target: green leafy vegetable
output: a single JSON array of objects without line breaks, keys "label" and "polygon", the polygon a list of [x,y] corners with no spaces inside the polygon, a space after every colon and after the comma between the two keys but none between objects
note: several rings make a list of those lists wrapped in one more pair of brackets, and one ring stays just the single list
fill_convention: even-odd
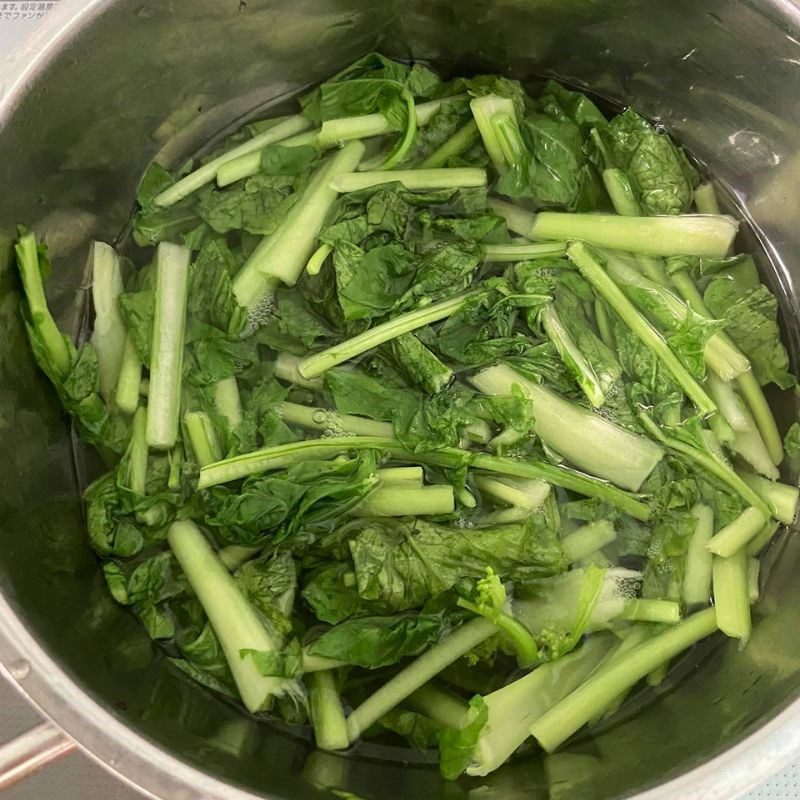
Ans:
[{"label": "green leafy vegetable", "polygon": [[452,623],[449,618],[441,613],[405,613],[387,617],[362,617],[339,623],[313,642],[307,649],[310,654],[331,658],[371,669],[392,665],[405,657],[418,655],[448,633]]},{"label": "green leafy vegetable", "polygon": [[[128,609],[184,676],[254,713],[274,714],[290,725],[312,724],[318,762],[366,737],[396,738],[419,750],[438,747],[443,777],[486,776],[535,741],[550,753],[583,726],[616,713],[637,681],[662,681],[671,659],[718,629],[746,647],[758,594],[758,556],[780,525],[795,522],[800,488],[780,481],[785,453],[800,460],[800,427],[794,422],[783,439],[762,386],[794,387],[774,297],[749,254],[730,254],[739,221],[721,213],[711,184],[667,133],[632,110],[606,116],[588,96],[549,80],[529,94],[520,82],[495,73],[442,81],[428,66],[369,53],[300,97],[298,113],[253,121],[176,170],[152,164],[141,181],[130,233],[116,250],[93,242],[85,329],[66,337],[44,294],[51,267],[45,244],[22,228],[16,245],[23,322],[33,354],[81,439],[97,449],[99,458],[82,459],[92,479],[85,491],[86,533],[113,599]],[[550,770],[553,796],[574,790],[563,761]],[[342,777],[314,776],[316,787],[339,790]],[[8,423],[30,428],[10,396]]]}]

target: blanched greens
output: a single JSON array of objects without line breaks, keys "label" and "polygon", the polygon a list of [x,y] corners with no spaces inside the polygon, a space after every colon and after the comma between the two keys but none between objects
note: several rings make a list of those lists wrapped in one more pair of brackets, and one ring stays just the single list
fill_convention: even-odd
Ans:
[{"label": "blanched greens", "polygon": [[[85,489],[88,536],[115,601],[130,608],[178,669],[203,686],[294,724],[311,723],[319,749],[342,750],[361,737],[404,737],[413,747],[439,747],[444,778],[488,774],[531,738],[549,753],[585,725],[614,712],[640,679],[661,680],[671,658],[717,630],[747,643],[757,555],[796,511],[799,489],[780,480],[784,446],[762,386],[795,386],[780,334],[777,302],[748,255],[731,255],[737,220],[720,214],[715,195],[677,143],[632,110],[607,118],[589,98],[550,81],[531,93],[515,80],[489,74],[444,81],[426,65],[400,63],[373,52],[300,98],[298,114],[250,123],[197,163],[174,172],[154,163],[142,180],[126,259],[99,241],[92,246],[94,331],[79,347],[60,332],[44,298],[50,266],[45,243],[21,229],[16,252],[31,348],[84,442],[97,448],[110,468]],[[786,431],[785,452],[800,459],[800,426]]]}]

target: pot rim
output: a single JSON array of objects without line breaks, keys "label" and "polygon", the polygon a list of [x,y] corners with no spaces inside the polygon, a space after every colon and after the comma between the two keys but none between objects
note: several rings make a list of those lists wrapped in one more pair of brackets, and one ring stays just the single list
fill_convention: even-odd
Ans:
[{"label": "pot rim", "polygon": [[[215,778],[177,758],[133,730],[98,702],[61,668],[27,628],[9,600],[0,591],[0,672],[44,715],[66,732],[95,762],[131,786],[154,797],[175,800],[252,800],[258,796]],[[705,800],[732,800],[751,790],[790,763],[800,752],[800,699],[797,699],[740,742],[665,784],[647,789],[630,800],[684,800],[688,797],[701,797]],[[12,115],[21,98],[54,57],[84,27],[103,14],[117,0],[62,0],[0,65],[0,128]],[[788,30],[800,30],[800,7],[791,0],[771,0],[774,12]],[[292,800],[273,795],[271,800]]]}]

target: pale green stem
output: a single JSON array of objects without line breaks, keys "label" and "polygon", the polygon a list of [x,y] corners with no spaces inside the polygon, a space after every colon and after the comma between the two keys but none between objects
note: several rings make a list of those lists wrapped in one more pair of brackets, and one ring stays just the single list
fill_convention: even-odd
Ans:
[{"label": "pale green stem", "polygon": [[288,118],[242,144],[208,162],[156,196],[154,203],[165,208],[172,205],[215,179],[218,171],[222,165],[239,157],[262,149],[269,144],[275,143],[306,130],[311,126],[311,121],[302,114]]},{"label": "pale green stem", "polygon": [[745,641],[749,638],[751,630],[751,619],[747,567],[747,557],[743,549],[728,558],[714,556],[712,569],[713,579],[713,588],[717,625],[727,636]]},{"label": "pale green stem", "polygon": [[477,188],[486,186],[487,181],[486,172],[479,168],[464,167],[456,168],[376,171],[358,172],[343,172],[330,180],[329,185],[332,190],[339,193],[349,193],[384,184],[398,182],[410,190],[428,190],[458,188]]},{"label": "pale green stem", "polygon": [[486,619],[479,617],[465,623],[444,639],[436,644],[376,691],[350,714],[347,720],[349,738],[352,743],[368,728],[381,717],[434,677],[444,669],[490,637],[497,633],[498,628]]}]

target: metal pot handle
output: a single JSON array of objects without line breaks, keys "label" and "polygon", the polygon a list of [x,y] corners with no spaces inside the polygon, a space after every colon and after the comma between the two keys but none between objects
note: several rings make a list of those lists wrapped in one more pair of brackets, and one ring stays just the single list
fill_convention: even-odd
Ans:
[{"label": "metal pot handle", "polygon": [[0,792],[27,778],[42,768],[77,749],[76,743],[55,726],[48,722],[43,722],[35,727],[0,747]]}]

